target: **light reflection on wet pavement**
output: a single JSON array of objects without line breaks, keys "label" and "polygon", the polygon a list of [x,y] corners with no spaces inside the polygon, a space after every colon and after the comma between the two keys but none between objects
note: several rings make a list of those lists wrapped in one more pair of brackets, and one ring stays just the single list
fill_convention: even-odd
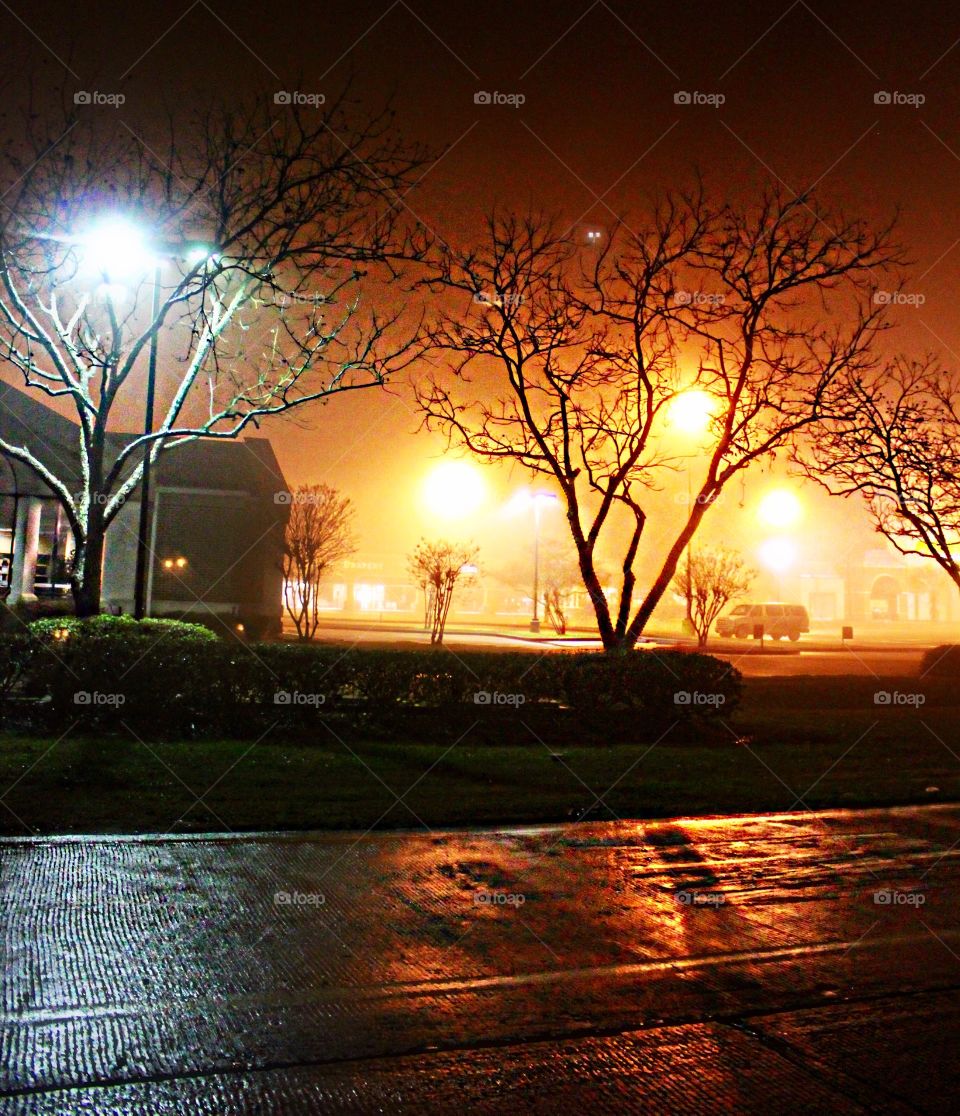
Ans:
[{"label": "light reflection on wet pavement", "polygon": [[0,1112],[414,1112],[475,1111],[563,1112],[588,1102],[596,1112],[945,1111],[959,1091],[960,949],[957,891],[960,807],[925,808],[453,833],[8,841],[0,844],[4,960]]}]

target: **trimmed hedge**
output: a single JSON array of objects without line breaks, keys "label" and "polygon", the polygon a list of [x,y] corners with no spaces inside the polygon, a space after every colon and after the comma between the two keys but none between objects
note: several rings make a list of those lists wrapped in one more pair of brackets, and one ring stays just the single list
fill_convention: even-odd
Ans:
[{"label": "trimmed hedge", "polygon": [[205,626],[171,619],[146,618],[139,620],[127,615],[98,614],[87,618],[69,617],[50,617],[36,620],[28,625],[29,633],[42,642],[63,641],[69,638],[88,640],[134,640],[141,637],[153,639],[174,639],[178,641],[209,642],[216,640],[216,635]]},{"label": "trimmed hedge", "polygon": [[63,731],[71,726],[156,735],[255,738],[273,729],[302,738],[331,740],[345,733],[451,740],[470,730],[473,739],[499,743],[571,736],[596,743],[655,738],[676,722],[702,725],[703,719],[733,713],[741,694],[741,674],[723,661],[699,653],[639,651],[617,657],[593,653],[553,653],[543,656],[520,652],[374,650],[316,645],[262,644],[245,647],[171,621],[135,621],[111,617],[72,623],[40,621],[29,636],[5,641],[0,656],[0,685],[6,661],[16,664],[12,705],[21,721],[44,731]]},{"label": "trimmed hedge", "polygon": [[925,652],[922,658],[919,672],[921,677],[926,676],[950,678],[957,679],[960,675],[960,645],[940,645]]}]

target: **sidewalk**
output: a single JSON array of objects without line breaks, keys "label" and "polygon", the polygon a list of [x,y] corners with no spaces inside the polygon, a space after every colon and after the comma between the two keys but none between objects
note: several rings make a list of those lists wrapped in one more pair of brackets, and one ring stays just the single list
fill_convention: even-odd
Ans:
[{"label": "sidewalk", "polygon": [[[585,1105],[598,1112],[804,1112],[943,1111],[960,1090],[958,1060],[960,945],[958,874],[960,807],[608,824],[474,832],[0,841],[4,961],[0,1113],[125,1112],[437,1112],[476,1111],[563,1112]],[[876,892],[924,900],[876,902]]]}]

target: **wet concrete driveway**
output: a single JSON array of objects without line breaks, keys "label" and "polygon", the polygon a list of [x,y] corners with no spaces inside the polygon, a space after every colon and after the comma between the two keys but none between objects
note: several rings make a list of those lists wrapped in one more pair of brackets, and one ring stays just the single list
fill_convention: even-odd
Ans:
[{"label": "wet concrete driveway", "polygon": [[632,1112],[946,1112],[960,1099],[960,900],[960,807],[665,822],[604,824],[467,833],[12,840],[0,843],[4,968],[0,1047],[0,1113],[179,1113],[448,1112]]}]

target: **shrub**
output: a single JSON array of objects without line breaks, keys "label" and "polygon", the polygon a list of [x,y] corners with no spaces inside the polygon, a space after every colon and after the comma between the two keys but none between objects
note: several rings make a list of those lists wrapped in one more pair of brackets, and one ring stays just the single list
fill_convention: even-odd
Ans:
[{"label": "shrub", "polygon": [[216,639],[214,633],[202,625],[167,619],[148,618],[137,620],[127,615],[101,614],[85,618],[70,616],[51,617],[33,621],[29,626],[30,633],[42,641],[65,641],[70,638],[93,639],[133,639],[140,637],[171,639],[179,641],[210,642]]},{"label": "shrub", "polygon": [[74,617],[39,620],[28,626],[35,650],[22,687],[30,697],[48,699],[37,711],[41,720],[60,728],[78,722],[82,727],[119,728],[125,723],[145,730],[155,727],[180,733],[191,732],[196,721],[214,722],[204,714],[211,683],[221,678],[215,667],[221,647],[215,636],[204,627],[175,621],[151,619],[138,621],[128,616],[100,615],[82,619]]},{"label": "shrub", "polygon": [[17,634],[0,637],[0,709],[7,715],[11,701],[29,670],[31,662],[36,650],[35,641],[24,635]]},{"label": "shrub", "polygon": [[921,677],[926,676],[952,678],[960,677],[960,645],[940,645],[925,652],[922,658],[919,671]]},{"label": "shrub", "polygon": [[618,657],[590,654],[423,650],[376,650],[313,645],[259,644],[248,647],[215,639],[206,629],[171,621],[134,621],[124,617],[96,617],[88,620],[42,621],[32,626],[27,649],[10,647],[5,653],[16,666],[20,692],[41,700],[34,706],[37,723],[48,729],[64,729],[78,721],[86,727],[186,736],[254,737],[271,730],[319,739],[352,731],[450,741],[475,728],[477,740],[530,743],[534,738],[600,743],[648,739],[676,721],[696,726],[706,717],[732,713],[740,696],[740,674],[726,663],[703,654],[636,652]]},{"label": "shrub", "polygon": [[643,714],[645,719],[665,723],[692,713],[702,716],[712,716],[735,709],[741,693],[741,675],[728,663],[705,654],[676,651],[645,651],[618,656],[579,654],[559,664],[563,673],[562,690],[571,706],[578,709],[620,710]]}]

